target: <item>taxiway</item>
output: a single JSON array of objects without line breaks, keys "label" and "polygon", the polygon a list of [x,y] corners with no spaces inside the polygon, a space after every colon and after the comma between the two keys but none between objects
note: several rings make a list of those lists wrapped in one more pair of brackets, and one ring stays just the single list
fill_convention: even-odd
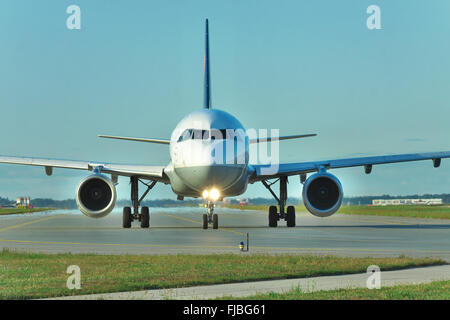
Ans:
[{"label": "taxiway", "polygon": [[[297,228],[287,228],[284,221],[280,221],[278,228],[268,228],[267,223],[267,212],[221,208],[216,210],[219,215],[219,230],[201,230],[201,218],[204,208],[151,208],[151,228],[142,230],[136,222],[131,229],[122,229],[121,224],[122,217],[119,209],[103,219],[91,219],[74,210],[70,211],[66,210],[20,215],[0,216],[0,247],[35,252],[58,252],[116,254],[189,254],[234,253],[246,254],[253,253],[263,253],[330,254],[346,256],[397,256],[402,254],[412,257],[423,256],[440,257],[450,262],[450,220],[444,220],[372,216],[362,216],[339,214],[326,218],[317,218],[306,212],[297,213]],[[250,249],[248,253],[239,251],[239,242],[245,240],[248,232],[250,241]]]}]

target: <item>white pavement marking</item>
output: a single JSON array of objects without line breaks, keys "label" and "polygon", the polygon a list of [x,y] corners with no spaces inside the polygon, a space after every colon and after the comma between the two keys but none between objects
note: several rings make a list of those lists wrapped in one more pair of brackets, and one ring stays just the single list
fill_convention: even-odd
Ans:
[{"label": "white pavement marking", "polygon": [[[276,293],[281,293],[289,291],[293,289],[299,288],[304,292],[312,292],[316,291],[355,288],[365,288],[368,275],[367,273],[358,274],[292,279],[250,282],[202,286],[183,288],[140,291],[74,296],[55,298],[56,299],[81,300],[96,300],[100,299],[115,300],[157,300],[166,299],[189,300],[213,299],[225,296],[240,297],[245,297],[257,294],[273,292]],[[441,280],[450,280],[450,265],[443,265],[441,266],[436,266],[389,271],[381,271],[381,286],[384,287],[402,284],[415,284]]]}]

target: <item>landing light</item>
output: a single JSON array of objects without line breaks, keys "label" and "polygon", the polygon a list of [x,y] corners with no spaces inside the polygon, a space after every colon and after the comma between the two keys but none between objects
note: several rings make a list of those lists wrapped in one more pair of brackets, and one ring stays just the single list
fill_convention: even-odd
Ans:
[{"label": "landing light", "polygon": [[220,193],[218,189],[214,188],[213,188],[209,190],[209,191],[205,189],[202,194],[203,199],[208,200],[217,201],[220,197]]},{"label": "landing light", "polygon": [[217,201],[218,200],[220,196],[220,192],[217,189],[213,188],[213,190],[212,188],[209,195],[210,197],[213,201]]}]

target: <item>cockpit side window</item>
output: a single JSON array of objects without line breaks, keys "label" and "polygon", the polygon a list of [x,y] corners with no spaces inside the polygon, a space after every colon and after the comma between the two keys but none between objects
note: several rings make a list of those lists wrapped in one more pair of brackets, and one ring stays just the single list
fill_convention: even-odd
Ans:
[{"label": "cockpit side window", "polygon": [[193,131],[192,129],[187,129],[183,131],[183,132],[177,141],[177,142],[181,142],[191,139],[191,138]]}]

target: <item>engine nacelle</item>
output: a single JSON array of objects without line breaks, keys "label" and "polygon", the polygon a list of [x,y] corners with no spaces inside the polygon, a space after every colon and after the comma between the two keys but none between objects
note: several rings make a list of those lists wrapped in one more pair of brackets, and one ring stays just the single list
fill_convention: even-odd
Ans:
[{"label": "engine nacelle", "polygon": [[304,184],[303,189],[303,199],[305,206],[309,212],[318,217],[327,217],[332,215],[340,208],[343,198],[343,193],[340,181],[333,175],[326,172],[319,172],[309,177]]},{"label": "engine nacelle", "polygon": [[79,183],[76,194],[76,202],[81,212],[88,217],[99,218],[106,216],[112,211],[115,205],[117,195],[115,187],[111,180],[100,174],[93,174],[84,179]]}]

